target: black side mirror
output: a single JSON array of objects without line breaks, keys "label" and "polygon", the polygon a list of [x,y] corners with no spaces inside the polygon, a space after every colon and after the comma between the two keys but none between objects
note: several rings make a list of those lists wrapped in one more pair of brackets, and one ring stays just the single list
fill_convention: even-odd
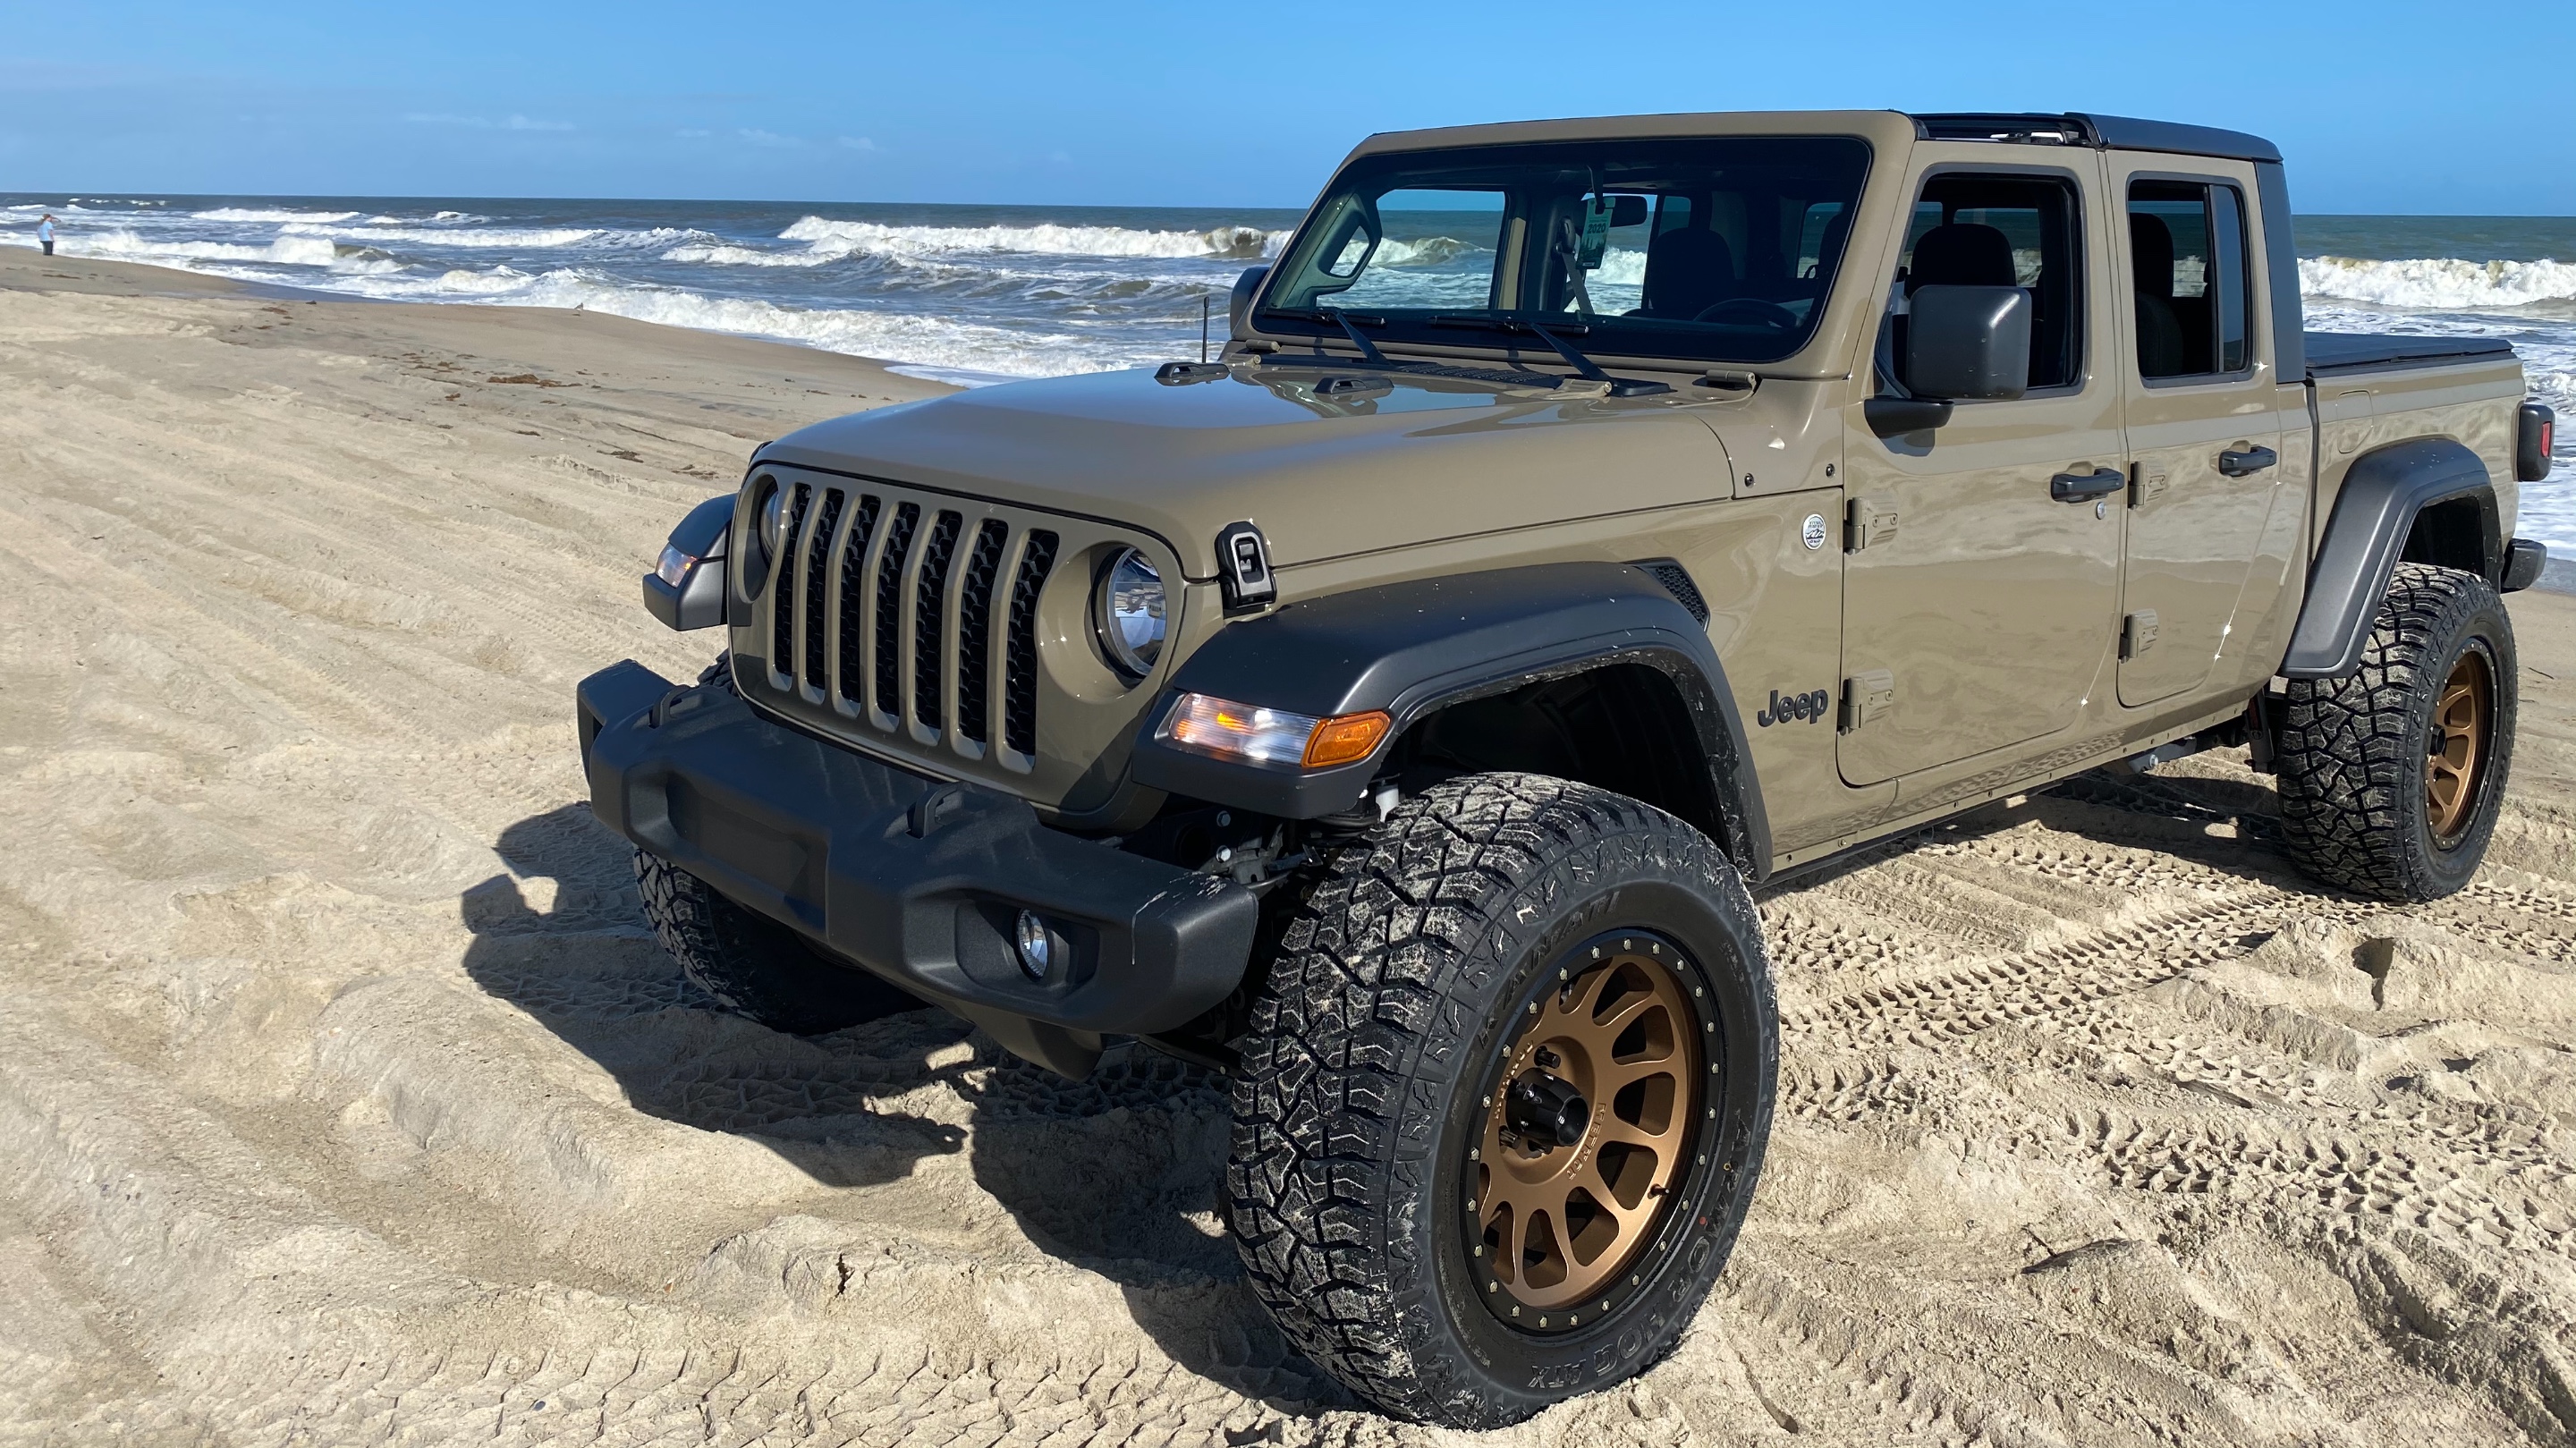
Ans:
[{"label": "black side mirror", "polygon": [[1270,271],[1269,266],[1257,266],[1246,269],[1232,285],[1229,303],[1230,336],[1235,340],[1243,340],[1249,335],[1251,310],[1258,294]]},{"label": "black side mirror", "polygon": [[1905,384],[1917,397],[1963,401],[2009,400],[2021,397],[2027,388],[2033,317],[2030,293],[2018,287],[1925,285],[1911,296]]}]

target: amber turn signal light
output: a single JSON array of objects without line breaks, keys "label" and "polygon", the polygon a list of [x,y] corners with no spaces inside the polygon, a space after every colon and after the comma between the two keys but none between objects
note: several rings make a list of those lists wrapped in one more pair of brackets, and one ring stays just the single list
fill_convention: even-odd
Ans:
[{"label": "amber turn signal light", "polygon": [[1391,717],[1384,710],[1334,717],[1319,724],[1309,738],[1302,761],[1306,768],[1319,768],[1350,763],[1367,758],[1384,738],[1391,726]]}]

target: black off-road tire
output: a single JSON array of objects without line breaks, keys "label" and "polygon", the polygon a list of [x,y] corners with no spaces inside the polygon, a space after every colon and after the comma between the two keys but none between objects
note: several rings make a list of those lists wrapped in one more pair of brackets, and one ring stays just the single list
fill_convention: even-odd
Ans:
[{"label": "black off-road tire", "polygon": [[[2375,617],[2358,672],[2346,678],[2291,681],[2277,764],[2285,846],[2301,870],[2330,885],[2390,901],[2424,902],[2456,892],[2474,876],[2490,842],[2509,771],[2517,710],[2518,666],[2510,619],[2495,588],[2475,573],[2401,562]],[[2492,684],[2486,747],[2467,819],[2447,837],[2437,835],[2426,789],[2427,743],[2439,694],[2470,653],[2482,651]]]},{"label": "black off-road tire", "polygon": [[[678,961],[688,978],[727,1009],[776,1031],[815,1036],[923,1006],[922,1001],[860,968],[823,956],[792,930],[720,894],[702,880],[639,849],[634,858],[644,912],[666,950]],[[725,655],[700,674],[697,684],[738,694]]]},{"label": "black off-road tire", "polygon": [[[1777,1019],[1757,916],[1738,873],[1719,848],[1688,824],[1627,797],[1541,775],[1485,774],[1449,781],[1400,805],[1379,828],[1335,857],[1293,915],[1240,1042],[1228,1187],[1232,1228],[1251,1284],[1296,1347],[1363,1398],[1393,1415],[1468,1429],[1508,1425],[1567,1397],[1627,1378],[1667,1354],[1700,1307],[1739,1232],[1767,1143],[1776,1077]],[[1623,931],[1652,932],[1692,958],[1674,971],[1696,1016],[1675,1026],[1701,1040],[1711,1066],[1664,1210],[1648,1229],[1613,1310],[1543,1335],[1506,1321],[1474,1234],[1471,1146],[1484,1139],[1489,1114],[1477,1093],[1513,1049],[1514,1024],[1560,988],[1561,968]]]}]

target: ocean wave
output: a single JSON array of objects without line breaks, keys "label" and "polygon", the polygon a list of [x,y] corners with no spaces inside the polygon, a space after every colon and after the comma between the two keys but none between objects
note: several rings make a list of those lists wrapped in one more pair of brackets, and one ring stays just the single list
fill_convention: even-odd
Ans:
[{"label": "ocean wave", "polygon": [[1370,261],[1371,266],[1402,267],[1428,267],[1442,265],[1470,253],[1488,250],[1473,243],[1452,237],[1437,236],[1417,239],[1389,238],[1381,241]]},{"label": "ocean wave", "polygon": [[660,258],[666,261],[712,265],[804,268],[823,265],[846,258],[851,252],[810,248],[794,251],[775,251],[736,245],[714,244],[689,244],[667,250]]},{"label": "ocean wave", "polygon": [[1605,251],[1600,267],[1591,273],[1590,284],[1642,288],[1647,257],[1646,252],[1620,248],[1610,248]]},{"label": "ocean wave", "polygon": [[152,240],[124,227],[63,238],[59,246],[65,254],[150,262],[204,270],[209,263],[243,263],[324,270],[353,275],[387,273],[400,269],[403,264],[378,249],[345,245],[326,237],[284,236],[262,245],[195,240]]},{"label": "ocean wave", "polygon": [[2525,307],[2536,303],[2576,300],[2576,265],[2552,260],[2480,262],[2446,258],[2377,261],[2335,256],[2302,259],[2299,263],[2302,293],[2317,297],[2430,310],[2472,311]]},{"label": "ocean wave", "polygon": [[593,241],[611,234],[600,228],[441,228],[410,224],[391,226],[368,225],[358,226],[300,222],[282,226],[282,233],[290,235],[348,238],[371,242],[410,241],[448,247],[486,249],[550,249]]},{"label": "ocean wave", "polygon": [[326,223],[348,221],[360,214],[353,211],[333,212],[254,208],[232,208],[228,207],[191,212],[192,219],[208,221],[258,223]]},{"label": "ocean wave", "polygon": [[974,227],[899,226],[807,216],[778,233],[781,240],[810,242],[815,250],[841,256],[862,251],[904,255],[930,255],[980,252],[1137,258],[1257,259],[1270,254],[1288,234],[1245,226],[1225,226],[1201,230],[1140,230],[1127,228],[1052,224]]}]

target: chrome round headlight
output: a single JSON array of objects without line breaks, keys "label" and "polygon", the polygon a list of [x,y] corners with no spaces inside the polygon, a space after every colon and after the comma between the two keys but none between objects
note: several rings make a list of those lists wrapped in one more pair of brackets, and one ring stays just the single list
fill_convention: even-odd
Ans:
[{"label": "chrome round headlight", "polygon": [[1105,652],[1120,670],[1140,678],[1150,673],[1160,655],[1167,629],[1166,594],[1158,572],[1140,551],[1130,548],[1123,550],[1101,576],[1096,601],[1097,629]]},{"label": "chrome round headlight", "polygon": [[786,542],[787,518],[784,488],[774,483],[768,489],[761,505],[758,522],[765,559],[775,559],[783,552]]}]

